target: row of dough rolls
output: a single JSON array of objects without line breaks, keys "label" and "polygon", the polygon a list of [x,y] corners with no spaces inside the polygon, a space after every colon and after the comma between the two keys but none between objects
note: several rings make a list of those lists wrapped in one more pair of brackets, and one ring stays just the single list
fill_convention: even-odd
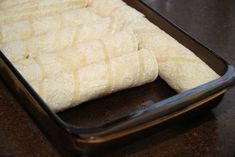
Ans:
[{"label": "row of dough rolls", "polygon": [[145,48],[150,50],[154,52],[158,62],[159,66],[159,73],[160,77],[166,81],[170,86],[178,92],[183,92],[199,86],[214,80],[220,77],[219,75],[204,62],[192,52],[181,44],[179,43],[173,38],[161,30],[160,29],[153,32],[138,33],[139,45],[140,48]]},{"label": "row of dough rolls", "polygon": [[[49,16],[45,16],[38,18],[34,18],[28,17],[27,19],[19,21],[9,23],[5,24],[0,24],[0,30],[1,44],[6,43],[11,41],[28,39],[29,38],[35,36],[41,35],[51,31],[72,27],[78,26],[84,24],[92,24],[96,22],[97,21],[102,20],[102,18],[94,13],[90,10],[85,8],[74,8],[76,9],[72,9],[64,11],[60,13],[56,13],[52,14]],[[74,19],[78,19],[79,20],[74,20]]]},{"label": "row of dough rolls", "polygon": [[[88,0],[30,0],[28,1],[24,0],[27,2],[17,3],[14,5],[13,1],[11,4],[9,3],[11,2],[6,2],[1,5],[1,2],[0,4],[1,12],[0,10],[1,23],[0,21],[1,24],[14,22],[30,18],[35,18],[43,16],[48,16],[55,13],[60,13],[65,10],[68,10],[76,8],[86,7],[88,4]],[[4,7],[4,5],[7,6],[8,4],[11,5],[12,3],[12,7]]]},{"label": "row of dough rolls", "polygon": [[[15,65],[21,73],[53,110],[60,111],[72,107],[89,100],[120,90],[141,85],[155,80],[158,74],[174,89],[178,92],[182,92],[193,88],[213,80],[219,77],[214,71],[192,52],[156,26],[147,20],[143,14],[125,4],[122,0],[54,0],[50,2],[43,1],[35,3],[34,0],[16,0],[22,2],[22,4],[8,3],[3,3],[7,12],[4,16],[0,13],[0,17],[4,17],[0,25],[1,49],[4,53]],[[13,15],[10,8],[14,8],[20,13],[17,15]],[[36,10],[34,14],[30,15],[32,8]],[[64,7],[60,6],[62,3]]]},{"label": "row of dough rolls", "polygon": [[105,18],[103,19],[93,23],[92,26],[90,23],[81,25],[82,26],[76,27],[68,27],[61,29],[55,30],[42,35],[36,36],[31,37],[25,40],[18,40],[6,43],[1,45],[2,50],[10,60],[14,62],[18,60],[20,60],[27,57],[27,56],[34,57],[43,52],[52,52],[60,50],[66,48],[71,47],[80,42],[94,39],[98,39],[102,37],[107,35],[111,30],[110,29],[110,22],[109,18]]},{"label": "row of dough rolls", "polygon": [[[92,0],[91,4],[92,8],[95,12],[103,17],[113,17],[117,19],[121,25],[120,28],[124,28],[133,30],[138,38],[139,48],[143,48],[148,49],[154,52],[159,65],[159,73],[160,77],[166,81],[170,86],[178,92],[183,92],[221,77],[213,70],[204,62],[192,52],[181,44],[176,40],[156,26],[153,26],[153,24],[144,18],[141,18],[141,13],[135,13],[135,10],[127,7],[123,1],[117,0],[113,0],[109,1],[109,5],[105,5],[106,1],[104,0]],[[132,20],[130,23],[130,15]]]},{"label": "row of dough rolls", "polygon": [[[1,44],[16,40],[26,39],[46,33],[55,30],[76,26],[83,24],[91,24],[97,22],[103,18],[96,14],[97,11],[91,7],[87,8],[83,8],[77,7],[73,9],[63,10],[59,12],[55,12],[49,15],[39,16],[40,17],[26,16],[23,20],[17,21],[11,21],[7,23],[1,22],[5,20],[1,20],[0,25],[0,30]],[[136,19],[139,17],[144,17],[144,15],[129,7],[122,2],[121,4],[123,5],[120,9],[116,9],[109,18],[112,23],[111,27],[115,30],[121,30],[123,26],[131,22],[132,19]],[[1,18],[5,19],[4,16],[0,14]],[[58,3],[59,3],[59,0],[53,0]],[[55,4],[53,1],[48,4]],[[91,1],[89,5],[94,5]],[[111,2],[113,1],[108,1]]]},{"label": "row of dough rolls", "polygon": [[[156,61],[152,52],[148,50],[143,49],[138,51],[133,52],[116,57],[95,62],[92,64],[84,64],[80,67],[76,66],[74,70],[62,69],[65,66],[61,66],[62,70],[52,75],[48,75],[48,71],[44,72],[45,68],[41,65],[37,63],[34,59],[26,60],[17,63],[16,67],[20,70],[22,66],[28,66],[27,71],[24,67],[21,73],[25,74],[25,76],[29,73],[28,81],[31,79],[30,83],[33,87],[39,94],[49,105],[54,111],[61,111],[68,108],[75,106],[89,100],[115,92],[121,90],[128,88],[135,87],[147,83],[151,82],[155,80],[158,74],[158,65]],[[95,56],[91,58],[87,58],[87,60],[95,60]],[[33,70],[35,75],[33,77],[31,70]],[[47,75],[45,79],[43,75]],[[63,65],[63,62],[59,64]],[[130,63],[132,63],[130,67]]]},{"label": "row of dough rolls", "polygon": [[133,33],[129,31],[121,31],[105,38],[80,42],[72,47],[49,53],[42,53],[33,58],[19,60],[15,62],[15,66],[39,94],[50,106],[54,111],[60,111],[77,105],[83,102],[127,88],[138,86],[155,80],[158,74],[158,65],[152,52],[144,49],[138,51],[138,43]]}]

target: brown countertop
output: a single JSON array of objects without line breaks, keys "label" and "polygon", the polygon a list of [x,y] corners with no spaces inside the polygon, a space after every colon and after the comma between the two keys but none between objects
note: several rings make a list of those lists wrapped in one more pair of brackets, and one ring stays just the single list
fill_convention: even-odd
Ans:
[{"label": "brown countertop", "polygon": [[[132,157],[151,157],[156,156],[160,157],[183,156],[230,157],[234,157],[235,153],[235,87],[225,95],[220,105],[207,114],[196,118],[177,122],[171,126],[169,126],[162,132],[158,132],[145,138],[140,139],[128,145],[122,147],[106,156],[114,156],[121,157],[125,156]],[[235,65],[235,1],[231,0],[169,0],[147,0],[162,13],[195,38],[228,60]],[[58,153],[37,127],[33,121],[20,105],[0,79],[0,157],[59,157]]]}]

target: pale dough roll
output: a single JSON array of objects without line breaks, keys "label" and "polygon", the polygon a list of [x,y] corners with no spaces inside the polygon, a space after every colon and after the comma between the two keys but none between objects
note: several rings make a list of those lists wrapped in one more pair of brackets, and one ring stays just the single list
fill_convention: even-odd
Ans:
[{"label": "pale dough roll", "polygon": [[76,69],[84,66],[102,61],[123,55],[137,50],[138,49],[137,44],[138,44],[136,39],[133,33],[131,32],[125,31],[121,31],[123,32],[118,32],[114,34],[111,36],[104,38],[103,41],[99,40],[91,40],[78,43],[76,46],[56,52],[61,63],[62,63],[69,69]]},{"label": "pale dough roll", "polygon": [[109,23],[110,25],[110,20],[109,18],[105,18],[91,25],[89,24],[82,25],[78,27],[70,27],[63,29],[50,32],[47,33],[42,35],[33,37],[25,40],[19,40],[6,43],[2,45],[1,44],[1,49],[4,54],[12,61],[16,61],[22,59],[23,59],[27,56],[34,57],[41,53],[59,51],[59,50],[73,46],[78,43],[82,41],[86,41],[96,39],[98,39],[104,36],[106,36],[106,34],[110,34],[110,30]]},{"label": "pale dough roll", "polygon": [[[159,65],[156,58],[155,57],[154,53],[150,50],[146,49],[142,49],[138,51],[139,55],[139,62],[140,66],[139,77],[139,83],[138,81],[137,86],[139,86],[146,83],[153,82],[155,79],[156,81],[157,76],[159,73]],[[142,82],[144,81],[145,83]]]},{"label": "pale dough roll", "polygon": [[216,79],[220,76],[214,72],[209,66],[205,64],[204,65],[202,61],[198,61],[188,60],[183,58],[181,59],[175,58],[175,59],[168,61],[163,62],[159,61],[159,73],[162,79],[163,79],[174,89],[178,92],[182,92],[193,88],[198,86]]},{"label": "pale dough roll", "polygon": [[74,41],[74,38],[76,38],[76,34],[77,28],[66,28],[66,29],[50,32],[44,35],[37,36],[26,40],[13,41],[2,45],[1,49],[4,54],[12,61],[16,61],[16,59],[24,59],[25,56],[34,57],[39,53],[49,52],[61,49],[72,45]]},{"label": "pale dough roll", "polygon": [[32,0],[2,0],[0,3],[0,8],[2,9],[6,9],[10,7],[12,7],[19,4],[25,3],[30,1]]},{"label": "pale dough roll", "polygon": [[106,58],[106,57],[103,44],[102,43],[100,40],[89,40],[91,41],[86,41],[78,43],[76,46],[56,52],[57,56],[60,61],[66,68],[71,70],[75,70],[82,67],[105,60]]},{"label": "pale dough roll", "polygon": [[37,81],[28,81],[28,82],[34,91],[38,94],[40,94],[40,85],[41,81],[35,80]]},{"label": "pale dough roll", "polygon": [[63,64],[63,63],[60,62],[56,54],[52,53],[43,53],[41,54],[35,58],[27,58],[13,63],[14,65],[19,71],[26,79],[26,80],[30,82],[35,81],[39,81],[49,77],[58,73],[66,70]]},{"label": "pale dough roll", "polygon": [[50,17],[45,17],[42,19],[38,20],[34,20],[28,19],[30,20],[25,20],[8,24],[4,24],[0,25],[0,34],[1,42],[2,44],[8,42],[16,40],[25,39],[29,38],[35,35],[39,35],[47,32],[47,30],[58,29],[60,28],[60,17],[58,16],[48,16]]},{"label": "pale dough roll", "polygon": [[39,81],[43,79],[43,71],[42,73],[41,68],[40,66],[34,59],[30,58],[28,59],[26,59],[13,63],[14,65],[20,73],[26,80],[30,82],[35,81]]},{"label": "pale dough roll", "polygon": [[78,90],[78,91],[74,100],[74,106],[75,104],[77,105],[84,102],[98,97],[103,96],[107,93],[107,94],[111,92],[106,90],[109,85],[109,75],[108,66],[105,61],[98,63],[89,65],[83,68],[79,69],[75,75],[77,75],[79,84]]},{"label": "pale dough roll", "polygon": [[[125,46],[121,51],[117,49],[112,49],[106,52],[104,45],[100,40],[89,41],[87,42],[82,42],[78,44],[74,47],[55,53],[42,53],[35,57],[35,59],[31,58],[25,59],[19,61],[15,64],[17,68],[24,72],[23,74],[27,79],[29,75],[34,78],[26,80],[34,81],[38,79],[41,80],[43,75],[44,78],[49,77],[58,73],[65,70],[76,70],[87,65],[96,63],[124,55],[131,52],[136,51],[136,41],[134,40],[128,40],[128,38],[124,38],[126,42]],[[128,33],[127,36],[131,39],[132,35]],[[116,34],[118,35],[124,33],[121,32]],[[115,35],[112,39],[116,39]],[[110,37],[108,41],[112,40]],[[120,52],[117,54],[113,52]],[[31,70],[34,73],[30,73]],[[35,67],[35,71],[33,70]],[[106,55],[109,54],[109,56]],[[40,73],[40,78],[39,76]]]},{"label": "pale dough roll", "polygon": [[57,55],[53,53],[43,53],[39,55],[35,58],[35,61],[39,64],[41,69],[43,73],[44,78],[49,77],[52,75],[54,75],[64,70],[65,70],[63,65],[58,59]]},{"label": "pale dough roll", "polygon": [[137,18],[129,22],[128,24],[124,25],[123,29],[131,30],[135,33],[139,33],[150,32],[157,31],[155,30],[159,28],[158,27],[150,22],[149,20],[143,17],[141,18]]},{"label": "pale dough roll", "polygon": [[[63,55],[67,57],[66,59],[60,58],[60,56],[58,54],[54,53],[42,53],[40,54],[34,58],[31,58],[20,60],[14,63],[14,64],[16,67],[22,74],[24,76],[30,81],[40,80],[51,77],[52,76],[64,71],[69,71],[77,69],[81,67],[80,65],[74,65],[70,63],[72,59],[75,62],[79,62],[81,60],[76,60],[73,58],[71,58],[76,56],[67,55],[69,56]],[[68,62],[63,62],[66,60]],[[35,71],[33,70],[35,67]],[[70,66],[70,67],[68,66],[69,64]]]},{"label": "pale dough roll", "polygon": [[[28,29],[30,36],[26,36],[23,34],[18,34],[20,35],[14,38],[16,39],[12,38],[12,40],[16,40],[23,39],[38,35],[46,33],[50,31],[56,30],[64,27],[62,27],[63,20],[60,16],[60,14],[54,14],[50,16],[41,17],[37,18],[30,18],[27,20],[23,20],[28,22],[28,23],[27,27],[25,24],[26,29],[28,26]],[[20,30],[17,27],[12,29],[16,30]],[[8,25],[10,25],[9,23]]]},{"label": "pale dough roll", "polygon": [[46,78],[42,81],[32,81],[32,85],[34,88],[48,105],[52,109],[57,112],[69,108],[73,107],[87,101],[124,89],[141,85],[155,80],[158,74],[158,65],[155,58],[153,53],[147,50],[140,50],[107,60],[102,61],[82,67],[72,72],[66,71],[68,72],[61,72]]},{"label": "pale dough roll", "polygon": [[123,31],[121,32],[114,33],[114,34],[103,39],[103,41],[99,40],[94,40],[84,41],[77,44],[76,46],[56,52],[57,53],[59,57],[61,62],[66,65],[70,69],[76,69],[76,68],[85,66],[89,64],[98,63],[96,62],[102,61],[106,59],[110,59],[116,57],[135,51],[137,51],[138,47],[137,42],[135,35],[131,32],[127,31]]},{"label": "pale dough roll", "polygon": [[14,11],[17,13],[22,13],[27,12],[25,13],[32,12],[32,14],[34,10],[36,12],[38,11],[42,12],[47,13],[48,10],[49,12],[54,9],[59,9],[63,7],[86,7],[88,4],[88,0],[49,0],[51,1],[45,0],[32,0],[24,3],[22,3],[16,4],[16,5],[10,8],[4,9],[5,13],[6,11],[5,15],[11,15]]},{"label": "pale dough roll", "polygon": [[125,31],[117,32],[115,33],[110,36],[108,36],[102,39],[103,43],[104,43],[105,49],[108,53],[109,58],[115,57],[125,53],[136,51],[138,50],[138,43],[137,39],[135,35],[132,31],[128,31],[124,30]]},{"label": "pale dough roll", "polygon": [[158,61],[159,67],[159,73],[160,77],[164,79],[170,86],[178,92],[183,92],[187,90],[191,89],[208,82],[216,79],[221,77],[216,73],[205,63],[193,53],[174,39],[164,32],[157,30],[153,33],[144,33],[138,35],[139,43],[139,48],[146,48],[152,50],[155,54]]},{"label": "pale dough roll", "polygon": [[116,30],[113,30],[111,26],[111,22],[112,22],[110,18],[104,18],[102,19],[97,21],[92,24],[86,24],[80,26],[77,32],[77,35],[76,42],[86,41],[90,40],[99,39],[112,33]]},{"label": "pale dough roll", "polygon": [[118,57],[111,59],[110,63],[111,69],[111,77],[112,75],[111,84],[111,92],[114,92],[122,90],[128,88],[134,87],[148,83],[153,81],[157,78],[158,72],[158,65],[153,53],[147,50],[142,49],[142,50],[131,53]]},{"label": "pale dough roll", "polygon": [[70,10],[65,12],[61,14],[61,18],[64,20],[62,22],[65,27],[74,26],[88,23],[90,24],[97,21],[102,19],[101,17],[94,13],[91,9],[87,8],[78,8],[76,9]]},{"label": "pale dough roll", "polygon": [[86,101],[118,91],[132,87],[138,86],[155,80],[158,74],[158,65],[154,56],[154,54],[149,51],[145,50],[141,50],[139,51],[130,53],[117,57],[113,58],[108,62],[101,62],[96,64],[92,64],[83,68],[78,70],[79,86],[79,90],[77,98],[79,102],[78,104]]},{"label": "pale dough roll", "polygon": [[85,7],[87,4],[88,0],[42,0],[34,0],[26,3],[19,4],[7,9],[0,11],[1,23],[0,21],[1,24],[5,23],[9,23],[15,21],[23,20],[24,19],[43,16],[48,15],[55,13],[59,13],[62,11],[76,8],[81,7]]},{"label": "pale dough roll", "polygon": [[111,15],[110,15],[115,25],[114,27],[117,29],[121,30],[122,28],[131,23],[139,18],[144,18],[144,15],[143,14],[139,12],[135,9],[127,5],[123,6],[119,8],[118,8],[111,13]]},{"label": "pale dough roll", "polygon": [[47,78],[41,82],[38,88],[39,94],[43,99],[49,106],[52,110],[56,111],[60,111],[71,107],[72,101],[74,96],[75,88],[75,81],[73,73],[69,72],[62,72]]},{"label": "pale dough roll", "polygon": [[1,50],[4,54],[11,62],[15,62],[19,60],[24,59],[28,57],[26,53],[26,51],[23,44],[22,45],[22,41],[14,41],[16,42],[11,42],[7,44],[3,45],[0,45]]},{"label": "pale dough roll", "polygon": [[104,16],[105,17],[110,15],[114,10],[118,8],[126,5],[123,1],[119,0],[90,0],[88,4],[88,6],[92,8],[95,12],[101,16]]},{"label": "pale dough roll", "polygon": [[39,35],[52,31],[65,28],[67,27],[76,26],[83,24],[95,22],[99,20],[101,20],[101,18],[90,10],[83,8],[77,8],[79,9],[74,9],[67,11],[65,11],[59,14],[57,13],[54,14],[49,16],[45,16],[37,18],[29,18],[25,20],[21,21],[13,22],[14,23],[4,24],[0,25],[0,34],[1,42],[3,43],[15,40],[30,38],[30,37]]}]

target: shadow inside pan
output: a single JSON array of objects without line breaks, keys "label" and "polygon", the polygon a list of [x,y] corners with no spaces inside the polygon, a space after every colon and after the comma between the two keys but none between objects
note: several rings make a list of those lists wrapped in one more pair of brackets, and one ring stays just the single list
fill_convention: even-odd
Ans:
[{"label": "shadow inside pan", "polygon": [[138,87],[126,90],[112,94],[106,97],[84,103],[74,108],[67,110],[58,114],[65,121],[71,124],[81,127],[96,127],[106,123],[122,117],[131,113],[132,112],[140,110],[146,108],[151,105],[162,100],[171,97],[177,93],[167,85],[162,79],[158,78],[155,82],[151,83]]}]

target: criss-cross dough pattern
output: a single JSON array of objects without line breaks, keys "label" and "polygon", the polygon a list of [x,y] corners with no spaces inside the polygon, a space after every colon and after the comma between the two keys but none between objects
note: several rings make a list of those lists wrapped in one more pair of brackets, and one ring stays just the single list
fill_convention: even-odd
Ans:
[{"label": "criss-cross dough pattern", "polygon": [[53,0],[49,1],[45,0],[18,0],[12,1],[4,0],[0,2],[0,49],[8,58],[34,89],[43,99],[49,106],[53,110],[57,112],[73,107],[87,101],[118,91],[128,88],[139,86],[153,81],[157,78],[158,74],[173,88],[178,92],[182,92],[213,80],[219,77],[214,71],[193,53],[146,19],[144,15],[120,0]]}]

